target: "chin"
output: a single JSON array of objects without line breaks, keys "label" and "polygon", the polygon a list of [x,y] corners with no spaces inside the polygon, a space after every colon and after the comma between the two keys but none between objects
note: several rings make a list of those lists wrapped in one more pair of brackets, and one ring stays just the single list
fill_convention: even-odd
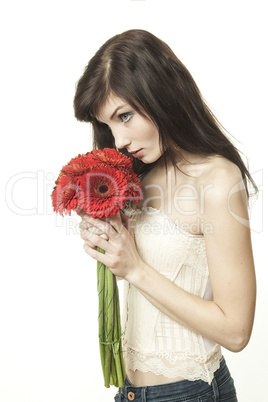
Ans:
[{"label": "chin", "polygon": [[151,164],[158,161],[161,157],[163,155],[158,155],[157,157],[153,158],[154,157],[150,158],[140,158],[141,161],[146,164]]}]

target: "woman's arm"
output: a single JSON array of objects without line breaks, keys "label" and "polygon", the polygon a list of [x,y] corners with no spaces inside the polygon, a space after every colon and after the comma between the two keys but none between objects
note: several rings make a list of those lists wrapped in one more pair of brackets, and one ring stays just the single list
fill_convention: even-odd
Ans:
[{"label": "woman's arm", "polygon": [[110,223],[98,221],[99,226],[107,235],[110,241],[106,241],[95,235],[91,238],[91,242],[107,250],[105,255],[101,255],[90,247],[85,246],[86,251],[94,258],[100,258],[112,271],[115,275],[123,277],[140,290],[146,298],[162,312],[181,324],[204,336],[213,340],[231,351],[238,352],[246,346],[250,337],[253,323],[255,307],[256,287],[249,226],[244,223],[248,222],[246,194],[244,188],[236,187],[241,177],[224,170],[214,170],[209,178],[210,189],[206,194],[204,213],[203,219],[213,227],[213,233],[205,235],[208,263],[214,299],[213,301],[208,301],[187,292],[180,288],[140,259],[136,249],[133,236],[121,224],[118,217],[109,219]]}]

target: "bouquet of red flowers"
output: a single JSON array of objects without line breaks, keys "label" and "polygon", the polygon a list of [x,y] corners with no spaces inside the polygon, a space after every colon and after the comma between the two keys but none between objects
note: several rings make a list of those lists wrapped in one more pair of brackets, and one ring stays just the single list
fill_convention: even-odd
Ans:
[{"label": "bouquet of red flowers", "polygon": [[[62,215],[71,213],[71,211],[79,212],[83,211],[95,218],[104,218],[116,214],[120,209],[124,208],[129,200],[136,202],[141,200],[141,186],[137,176],[133,170],[131,159],[113,149],[106,148],[102,150],[95,150],[76,157],[63,167],[57,179],[51,196],[54,210]],[[125,379],[125,373],[122,355],[121,333],[120,312],[118,290],[115,277],[104,264],[97,262],[97,270],[99,305],[99,339],[100,353],[105,387],[112,385],[122,387]]]}]

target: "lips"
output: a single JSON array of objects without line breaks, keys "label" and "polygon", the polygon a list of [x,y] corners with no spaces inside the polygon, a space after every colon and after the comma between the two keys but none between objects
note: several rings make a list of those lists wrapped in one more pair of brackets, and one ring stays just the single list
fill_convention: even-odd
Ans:
[{"label": "lips", "polygon": [[141,155],[142,151],[142,149],[140,149],[136,151],[129,151],[132,155],[134,157],[139,157]]}]

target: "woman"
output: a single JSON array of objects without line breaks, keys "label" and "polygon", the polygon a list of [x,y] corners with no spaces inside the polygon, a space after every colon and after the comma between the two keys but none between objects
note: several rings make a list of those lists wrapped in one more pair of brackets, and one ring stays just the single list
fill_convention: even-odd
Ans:
[{"label": "woman", "polygon": [[[114,147],[133,158],[135,169],[140,176],[143,189],[143,199],[140,204],[104,221],[84,215],[82,219],[81,234],[86,252],[92,257],[106,264],[115,275],[126,280],[126,294],[124,307],[123,346],[127,376],[125,387],[119,390],[114,400],[157,401],[237,401],[233,382],[221,352],[221,346],[235,352],[241,351],[249,342],[254,318],[256,287],[247,206],[249,194],[248,185],[255,185],[237,150],[224,134],[220,126],[205,104],[191,75],[166,44],[148,32],[141,30],[130,30],[108,40],[90,61],[78,83],[74,103],[76,118],[93,124],[95,148]],[[101,255],[96,249],[97,245],[106,251]]]}]

